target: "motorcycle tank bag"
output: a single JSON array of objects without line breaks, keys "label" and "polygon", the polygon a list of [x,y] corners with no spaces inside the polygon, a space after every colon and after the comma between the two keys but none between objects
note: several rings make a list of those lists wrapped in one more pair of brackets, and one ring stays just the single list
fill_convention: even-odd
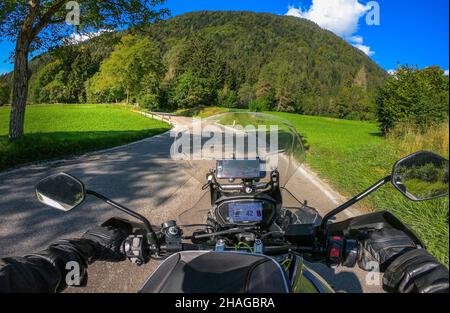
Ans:
[{"label": "motorcycle tank bag", "polygon": [[232,252],[184,251],[175,254],[166,259],[146,281],[139,292],[146,293],[290,293],[290,287],[284,271],[275,260],[267,256],[256,254]]}]

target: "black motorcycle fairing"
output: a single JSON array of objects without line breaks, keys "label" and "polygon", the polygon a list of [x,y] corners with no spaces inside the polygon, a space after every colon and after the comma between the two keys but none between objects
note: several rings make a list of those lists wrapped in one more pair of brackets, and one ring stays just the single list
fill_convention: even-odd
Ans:
[{"label": "black motorcycle fairing", "polygon": [[290,293],[290,285],[284,271],[276,260],[264,255],[238,252],[186,251],[174,254],[166,259],[146,281],[140,291],[142,293]]}]

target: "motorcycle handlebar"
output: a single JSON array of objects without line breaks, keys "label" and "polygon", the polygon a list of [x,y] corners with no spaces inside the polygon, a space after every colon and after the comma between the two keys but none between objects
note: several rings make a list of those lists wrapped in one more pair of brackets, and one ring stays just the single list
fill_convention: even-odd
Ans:
[{"label": "motorcycle handlebar", "polygon": [[[214,246],[207,245],[201,244],[183,243],[177,247],[172,246],[172,247],[165,245],[161,246],[161,251],[165,251],[173,253],[184,251],[212,250],[214,250]],[[292,246],[286,245],[280,246],[263,246],[263,254],[270,255],[284,254],[289,252]],[[244,248],[237,250],[236,247],[231,246],[224,247],[224,251],[232,251],[249,250]]]},{"label": "motorcycle handlebar", "polygon": [[[266,255],[279,255],[291,253],[301,255],[307,255],[311,256],[313,260],[325,262],[328,266],[335,266],[342,265],[346,267],[353,267],[357,264],[359,252],[359,244],[357,240],[343,236],[333,235],[335,236],[329,236],[325,242],[320,244],[313,244],[310,246],[302,246],[289,244],[275,245],[276,246],[263,245],[262,253]],[[152,250],[150,242],[144,240],[146,236],[138,235],[132,235],[124,242],[123,247],[125,254],[131,261],[140,265],[147,262],[152,254],[156,255],[168,253],[175,253],[183,251],[214,250],[216,246],[203,244],[172,242],[167,242],[158,246],[158,249]],[[251,247],[237,249],[235,246],[225,246],[223,251],[248,251],[253,252]]]}]

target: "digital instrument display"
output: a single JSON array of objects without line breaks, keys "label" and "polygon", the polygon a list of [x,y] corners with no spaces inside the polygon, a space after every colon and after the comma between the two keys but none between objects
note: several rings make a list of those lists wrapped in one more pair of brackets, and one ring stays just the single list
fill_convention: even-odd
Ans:
[{"label": "digital instrument display", "polygon": [[260,160],[256,159],[257,160],[217,160],[217,177],[223,179],[243,179],[264,178],[265,172],[261,171],[260,164]]},{"label": "digital instrument display", "polygon": [[263,219],[263,207],[261,202],[236,202],[228,204],[229,212],[229,218],[230,222],[234,223],[247,222],[261,222]]}]

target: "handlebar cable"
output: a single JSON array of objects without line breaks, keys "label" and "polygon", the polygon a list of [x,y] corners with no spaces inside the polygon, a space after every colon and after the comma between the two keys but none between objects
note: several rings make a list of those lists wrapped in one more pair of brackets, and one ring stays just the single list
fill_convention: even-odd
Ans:
[{"label": "handlebar cable", "polygon": [[214,227],[210,225],[206,224],[187,224],[185,225],[180,225],[178,226],[183,228],[198,227],[203,227],[211,229],[214,229]]},{"label": "handlebar cable", "polygon": [[244,242],[239,242],[235,247],[235,251],[236,251],[243,246],[249,250],[251,254],[252,252],[253,254],[253,248],[248,244]]},{"label": "handlebar cable", "polygon": [[292,192],[285,187],[280,187],[280,189],[285,191],[289,193],[289,195],[293,197],[297,202],[306,207],[308,206],[304,203],[306,202],[301,201],[295,196],[292,194]]},{"label": "handlebar cable", "polygon": [[263,239],[274,234],[279,234],[283,235],[285,233],[282,231],[272,231],[261,235],[260,239]]},{"label": "handlebar cable", "polygon": [[280,265],[284,268],[287,273],[291,265],[292,261],[292,259],[290,258],[286,258],[285,260],[280,263]]}]

